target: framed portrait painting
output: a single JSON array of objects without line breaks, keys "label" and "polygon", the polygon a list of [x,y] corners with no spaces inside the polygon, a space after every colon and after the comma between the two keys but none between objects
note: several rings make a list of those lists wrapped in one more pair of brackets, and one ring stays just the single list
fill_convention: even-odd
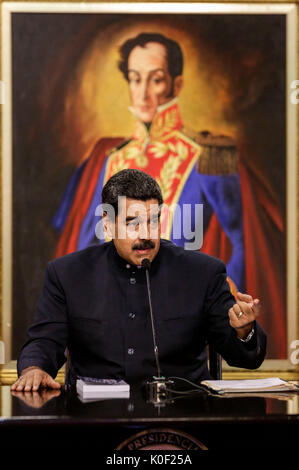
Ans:
[{"label": "framed portrait painting", "polygon": [[[292,4],[134,3],[4,3],[2,7],[2,62],[4,93],[2,137],[2,335],[8,360],[17,358],[18,352],[26,337],[26,330],[33,319],[46,264],[49,260],[103,241],[101,233],[97,233],[101,189],[108,178],[123,168],[138,168],[151,174],[160,183],[165,203],[177,206],[203,204],[201,251],[224,260],[231,290],[245,292],[261,300],[262,312],[259,321],[268,334],[268,353],[262,370],[295,371],[294,352],[297,346],[297,177],[296,106],[290,98],[297,70],[296,23],[297,6]],[[159,115],[150,116],[150,86],[162,86],[163,78],[158,71],[137,97],[134,93],[140,70],[146,70],[149,61],[142,56],[136,58],[136,66],[127,66],[132,45],[146,43],[147,38],[166,47],[165,59],[170,74],[169,99],[159,107]],[[164,229],[163,236],[180,245],[187,241],[175,235],[175,215]],[[183,138],[179,141],[174,137],[179,130]]]}]

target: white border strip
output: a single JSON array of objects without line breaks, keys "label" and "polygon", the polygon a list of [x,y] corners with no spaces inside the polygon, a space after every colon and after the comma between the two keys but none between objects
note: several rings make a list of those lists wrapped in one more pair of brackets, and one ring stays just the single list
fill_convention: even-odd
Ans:
[{"label": "white border strip", "polygon": [[[5,97],[2,110],[2,210],[2,323],[3,340],[5,347],[5,361],[7,362],[11,359],[12,305],[12,75],[11,71],[12,67],[11,60],[11,17],[10,10],[3,6],[2,13],[2,72],[4,85]],[[6,44],[5,49],[3,45]]]},{"label": "white border strip", "polygon": [[292,352],[291,343],[296,339],[297,321],[297,242],[298,238],[297,229],[298,220],[297,197],[297,180],[298,176],[297,159],[297,112],[299,104],[292,104],[291,101],[291,83],[297,78],[297,56],[296,52],[297,44],[297,20],[296,9],[294,6],[286,18],[287,33],[286,56],[287,69],[286,80],[286,90],[287,132],[286,139],[287,145],[286,174],[287,184],[286,188],[287,206],[287,291],[287,310],[288,314],[287,331],[287,353],[289,359]]},{"label": "white border strip", "polygon": [[291,4],[266,4],[237,3],[233,4],[219,3],[132,3],[60,3],[16,2],[4,2],[2,6],[12,12],[59,12],[96,13],[118,13],[122,14],[127,13],[146,13],[175,14],[198,13],[205,14],[217,13],[221,14],[228,13],[234,13],[243,14],[256,13],[287,14],[295,6]]}]

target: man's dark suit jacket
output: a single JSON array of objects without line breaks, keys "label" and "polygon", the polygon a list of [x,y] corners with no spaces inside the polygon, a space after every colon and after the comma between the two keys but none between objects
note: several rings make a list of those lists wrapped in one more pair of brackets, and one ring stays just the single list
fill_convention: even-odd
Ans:
[{"label": "man's dark suit jacket", "polygon": [[[67,255],[50,262],[47,267],[44,286],[38,305],[35,321],[28,331],[29,340],[22,349],[18,361],[19,374],[26,367],[37,365],[54,377],[65,361],[66,346],[70,350],[73,377],[79,375],[94,377],[120,377],[132,382],[143,380],[156,374],[145,272],[142,268],[131,266],[117,254],[113,241]],[[229,325],[228,310],[235,302],[227,284],[225,266],[221,261],[199,252],[187,251],[165,240],[161,240],[160,250],[152,263],[150,272],[153,308],[162,373],[168,376],[179,376],[198,381],[209,377],[206,358],[206,343],[213,343],[218,351],[230,365],[251,369],[259,367],[264,358],[266,350],[266,336],[259,324],[255,322],[255,334],[247,344],[239,340],[234,329]]]}]

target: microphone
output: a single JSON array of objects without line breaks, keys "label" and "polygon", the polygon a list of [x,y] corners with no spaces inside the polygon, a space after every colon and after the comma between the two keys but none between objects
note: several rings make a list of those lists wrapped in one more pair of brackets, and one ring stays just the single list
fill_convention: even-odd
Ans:
[{"label": "microphone", "polygon": [[144,258],[141,264],[144,269],[145,267],[147,286],[148,298],[150,311],[151,323],[153,339],[154,349],[157,371],[157,378],[161,378],[161,373],[160,368],[159,357],[158,348],[156,340],[156,334],[154,322],[153,311],[152,309],[151,292],[149,275],[149,271],[151,264],[150,260],[148,258]]},{"label": "microphone", "polygon": [[141,266],[147,270],[149,270],[151,265],[151,263],[149,259],[148,258],[144,258],[142,261],[141,265],[143,265]]},{"label": "microphone", "polygon": [[144,258],[141,263],[141,265],[145,270],[146,277],[148,298],[150,311],[152,333],[153,339],[154,350],[157,372],[157,376],[154,376],[153,379],[146,382],[146,388],[148,397],[148,401],[157,405],[163,404],[168,397],[168,393],[169,389],[173,384],[173,380],[168,380],[163,376],[161,376],[161,372],[159,358],[159,354],[158,347],[156,339],[156,333],[152,305],[149,272],[151,264],[150,260],[148,258]]}]

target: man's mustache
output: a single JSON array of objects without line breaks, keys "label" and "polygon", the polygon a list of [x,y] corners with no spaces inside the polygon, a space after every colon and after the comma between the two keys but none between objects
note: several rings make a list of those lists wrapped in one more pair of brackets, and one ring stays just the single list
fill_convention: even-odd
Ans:
[{"label": "man's mustache", "polygon": [[151,249],[155,248],[155,243],[151,240],[145,240],[145,241],[138,243],[137,243],[131,248],[134,250],[142,250]]}]

